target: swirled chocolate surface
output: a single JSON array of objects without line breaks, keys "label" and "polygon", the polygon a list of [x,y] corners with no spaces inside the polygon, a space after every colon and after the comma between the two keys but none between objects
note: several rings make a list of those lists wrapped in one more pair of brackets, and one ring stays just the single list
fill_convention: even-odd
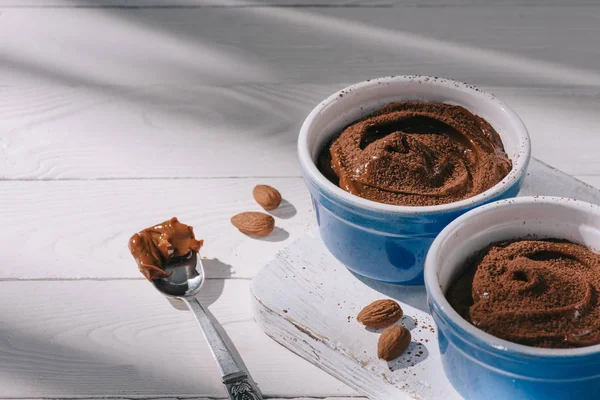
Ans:
[{"label": "swirled chocolate surface", "polygon": [[512,167],[499,136],[489,123],[462,107],[442,103],[418,101],[407,101],[390,104],[369,116],[348,126],[329,144],[320,153],[318,165],[322,173],[341,188],[355,195],[378,202],[397,205],[422,206],[450,203],[474,196],[492,187],[506,176]]},{"label": "swirled chocolate surface", "polygon": [[452,284],[446,295],[452,307],[467,320],[479,328],[497,337],[525,345],[548,348],[571,348],[600,344],[600,306],[597,301],[600,288],[600,256],[583,246],[564,241],[542,240],[523,240],[519,241],[495,243],[481,253],[463,275]]},{"label": "swirled chocolate surface", "polygon": [[136,261],[140,272],[150,281],[161,278],[165,278],[171,276],[164,269],[165,265],[178,260],[193,253],[197,253],[203,244],[203,240],[196,240],[192,227],[182,223],[175,217],[168,220],[143,230],[133,235],[129,241],[129,248],[132,255]]}]

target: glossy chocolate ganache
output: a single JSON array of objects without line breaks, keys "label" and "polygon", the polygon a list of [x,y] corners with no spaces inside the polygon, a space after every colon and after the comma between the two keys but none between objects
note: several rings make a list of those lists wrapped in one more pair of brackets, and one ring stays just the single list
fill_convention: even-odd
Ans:
[{"label": "glossy chocolate ganache", "polygon": [[155,279],[166,278],[171,275],[164,270],[166,265],[188,256],[193,253],[197,253],[203,244],[203,240],[196,240],[192,227],[182,223],[175,217],[169,220],[145,229],[133,235],[129,241],[129,249],[136,262],[141,273],[150,281]]},{"label": "glossy chocolate ganache", "polygon": [[457,201],[474,196],[490,188],[503,179],[511,170],[512,164],[505,152],[500,137],[489,123],[462,107],[442,103],[418,101],[406,101],[390,104],[367,117],[348,126],[320,152],[318,163],[319,170],[331,181],[348,192],[367,199],[388,204],[414,206],[438,205]]},{"label": "glossy chocolate ganache", "polygon": [[478,255],[463,275],[453,282],[446,295],[453,308],[464,318],[477,327],[497,337],[525,345],[548,348],[571,348],[600,344],[600,306],[598,302],[598,292],[600,288],[600,256],[583,246],[565,241],[549,240],[522,240],[518,241],[494,243]]}]

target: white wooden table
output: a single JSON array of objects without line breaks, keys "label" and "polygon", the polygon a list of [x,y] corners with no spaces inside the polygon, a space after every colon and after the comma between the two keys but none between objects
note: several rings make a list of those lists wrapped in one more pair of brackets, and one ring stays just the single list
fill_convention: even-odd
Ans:
[{"label": "white wooden table", "polygon": [[[202,251],[209,279],[200,298],[223,326],[266,395],[273,398],[352,397],[358,393],[271,341],[254,322],[250,304],[249,281],[276,252],[314,227],[313,215],[296,159],[295,140],[302,119],[318,101],[339,88],[366,78],[399,74],[428,74],[469,81],[493,92],[513,106],[529,127],[536,157],[593,185],[600,186],[600,24],[600,7],[592,0],[500,0],[374,0],[252,0],[0,0],[0,251],[0,398],[222,398],[225,394],[209,352],[190,314],[174,308],[140,276],[125,246],[131,233],[174,215],[192,225],[206,244]],[[276,186],[287,200],[276,223],[281,229],[269,240],[256,241],[239,233],[228,222],[233,213],[257,209],[250,192],[258,182]]]}]

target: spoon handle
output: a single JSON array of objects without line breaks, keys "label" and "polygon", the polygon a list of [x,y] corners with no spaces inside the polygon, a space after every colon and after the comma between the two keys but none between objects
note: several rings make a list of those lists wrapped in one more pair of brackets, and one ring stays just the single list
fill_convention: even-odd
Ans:
[{"label": "spoon handle", "polygon": [[182,299],[193,313],[199,325],[215,359],[218,365],[230,399],[235,400],[249,399],[256,400],[262,400],[263,398],[258,388],[251,378],[246,370],[240,366],[233,356],[219,333],[201,305],[195,297],[182,297]]}]

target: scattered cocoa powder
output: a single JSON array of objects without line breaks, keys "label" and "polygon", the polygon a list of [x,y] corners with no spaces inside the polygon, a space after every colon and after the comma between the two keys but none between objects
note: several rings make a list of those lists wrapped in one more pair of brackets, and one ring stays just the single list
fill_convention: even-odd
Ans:
[{"label": "scattered cocoa powder", "polygon": [[571,348],[600,344],[600,306],[598,302],[598,292],[600,288],[600,256],[583,246],[569,242],[556,240],[522,240],[494,243],[484,250],[468,265],[465,273],[452,283],[446,295],[453,308],[468,321],[479,328],[497,337],[525,345],[548,348]]},{"label": "scattered cocoa powder", "polygon": [[418,101],[406,101],[390,104],[369,116],[348,126],[334,140],[324,147],[319,156],[318,165],[322,173],[341,188],[358,196],[382,203],[413,206],[437,205],[461,200],[478,194],[492,187],[506,176],[513,166],[505,153],[500,137],[486,121],[462,107],[441,103]]}]

